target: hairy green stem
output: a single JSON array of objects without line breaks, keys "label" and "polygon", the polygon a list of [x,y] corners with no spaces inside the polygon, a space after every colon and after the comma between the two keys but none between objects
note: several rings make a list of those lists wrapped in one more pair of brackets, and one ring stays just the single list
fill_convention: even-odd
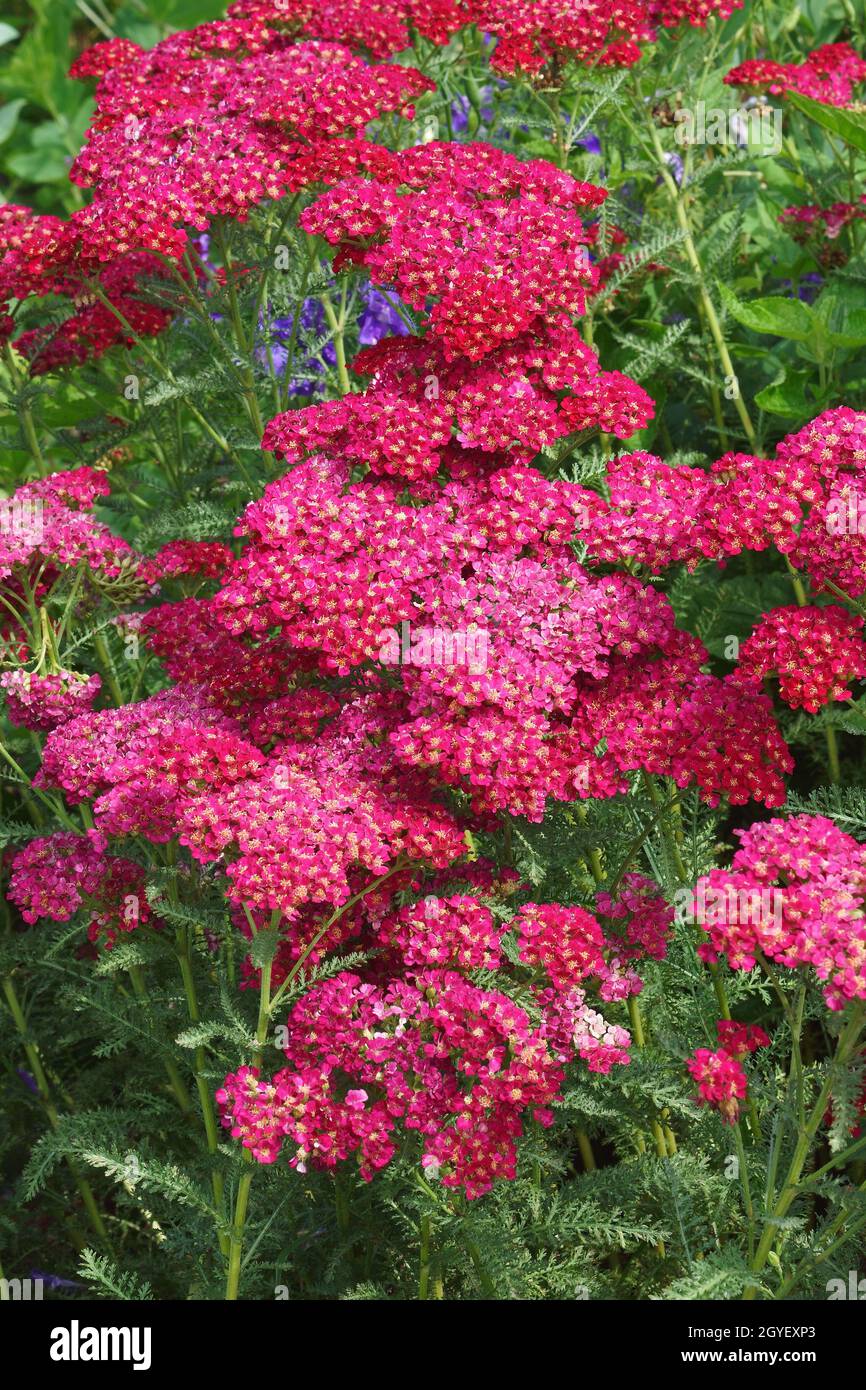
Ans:
[{"label": "hairy green stem", "polygon": [[[228,1302],[238,1300],[241,1273],[244,1229],[247,1217],[254,1161],[249,1149],[244,1149],[244,1169],[239,1180],[230,1239],[229,1258],[225,1298]],[[270,1017],[271,1005],[270,993],[272,968],[271,962],[267,962],[261,969],[259,1007],[256,1034],[256,1050],[253,1057],[253,1067],[261,1069]]]}]

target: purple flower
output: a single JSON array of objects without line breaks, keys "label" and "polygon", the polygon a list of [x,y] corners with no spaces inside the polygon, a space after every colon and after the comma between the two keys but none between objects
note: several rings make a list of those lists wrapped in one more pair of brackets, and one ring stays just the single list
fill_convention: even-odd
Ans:
[{"label": "purple flower", "polygon": [[671,170],[674,178],[678,185],[682,184],[684,170],[683,161],[680,155],[675,152],[669,152],[665,154],[665,161]]},{"label": "purple flower", "polygon": [[824,282],[824,277],[816,272],[808,272],[799,277],[797,282],[787,279],[780,282],[788,298],[796,298],[811,305],[819,293]]},{"label": "purple flower", "polygon": [[[316,297],[307,297],[301,308],[297,333],[292,354],[294,363],[302,374],[292,378],[288,385],[289,394],[310,395],[315,392],[326,369],[336,364],[336,350],[331,341],[314,353],[311,345],[326,335],[327,329],[322,303]],[[264,318],[260,319],[260,327],[263,331],[263,340],[255,348],[255,359],[278,378],[283,377],[289,364],[289,352],[292,341],[294,315],[273,318],[267,326]]]},{"label": "purple flower", "polygon": [[18,1067],[17,1073],[19,1077],[29,1090],[38,1094],[38,1086],[32,1074],[24,1068]]},{"label": "purple flower", "polygon": [[32,1281],[39,1280],[47,1287],[53,1289],[68,1288],[72,1289],[85,1287],[80,1282],[64,1278],[59,1275],[46,1272],[38,1269],[30,1270],[27,1277]]},{"label": "purple flower", "polygon": [[586,135],[575,140],[574,144],[578,145],[583,147],[586,153],[600,157],[602,153],[602,147],[599,139],[593,132],[588,132]]},{"label": "purple flower", "polygon": [[[473,108],[469,98],[465,93],[460,93],[451,104],[451,127],[454,135],[463,134],[468,128],[470,112]],[[489,125],[493,119],[494,111],[493,107],[489,100],[493,89],[489,86],[485,86],[480,91],[479,95],[485,104],[481,106],[480,113],[481,122]]]},{"label": "purple flower", "polygon": [[388,335],[405,336],[410,332],[409,326],[393,306],[396,301],[396,295],[389,295],[388,299],[369,284],[361,289],[361,296],[365,306],[359,319],[359,341],[362,346],[372,346]]},{"label": "purple flower", "polygon": [[[313,395],[319,390],[326,370],[336,365],[336,350],[333,342],[325,342],[323,346],[317,346],[329,331],[321,301],[315,297],[307,297],[302,305],[292,353],[293,374],[288,386],[289,395]],[[359,290],[363,307],[358,318],[359,342],[362,347],[371,346],[388,336],[405,336],[411,331],[394,305],[397,301],[394,295],[385,296],[370,285],[365,285]],[[283,378],[290,366],[289,354],[293,336],[294,315],[276,317],[268,321],[263,313],[259,323],[261,336],[255,348],[255,361],[278,378]]]}]

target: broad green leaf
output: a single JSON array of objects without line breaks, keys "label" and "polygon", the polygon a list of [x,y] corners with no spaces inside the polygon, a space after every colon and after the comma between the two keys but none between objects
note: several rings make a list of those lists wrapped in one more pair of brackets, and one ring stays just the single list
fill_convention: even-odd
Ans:
[{"label": "broad green leaf", "polygon": [[42,183],[63,179],[68,176],[69,162],[61,146],[25,151],[11,156],[6,162],[7,170],[17,177],[31,182]]},{"label": "broad green leaf", "polygon": [[19,98],[0,107],[0,144],[4,143],[12,133],[17,123],[18,116],[25,103],[25,98]]},{"label": "broad green leaf", "polygon": [[866,287],[855,284],[840,284],[832,280],[818,298],[813,306],[828,340],[832,346],[853,347],[862,345],[866,340]]},{"label": "broad green leaf", "polygon": [[787,100],[830,133],[839,137],[852,147],[866,153],[866,112],[853,112],[845,109],[824,104],[799,93],[788,93]]},{"label": "broad green leaf", "polygon": [[756,404],[765,411],[788,418],[805,418],[810,412],[812,408],[806,397],[805,390],[810,373],[803,371],[790,371],[757,393],[755,397]]},{"label": "broad green leaf", "polygon": [[815,330],[814,316],[809,306],[798,300],[774,296],[743,302],[725,285],[720,282],[719,287],[724,304],[732,316],[742,325],[755,331],[802,342],[812,337]]}]

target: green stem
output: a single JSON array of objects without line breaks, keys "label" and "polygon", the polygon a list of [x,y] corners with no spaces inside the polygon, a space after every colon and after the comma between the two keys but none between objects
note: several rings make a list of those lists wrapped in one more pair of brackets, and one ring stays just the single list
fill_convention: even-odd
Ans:
[{"label": "green stem", "polygon": [[93,647],[96,658],[116,706],[119,708],[123,706],[125,702],[118,680],[114,664],[106,643],[101,632],[96,632],[93,636]]},{"label": "green stem", "polygon": [[[698,284],[699,297],[711,335],[714,341],[724,376],[736,385],[738,380],[717,312],[708,290],[702,264],[695,244],[686,204],[686,194],[676,183],[669,169],[661,141],[651,113],[647,111],[647,122],[650,138],[662,179],[672,200],[678,224],[683,234],[683,247]],[[738,386],[733,399],[745,434],[753,451],[758,452],[757,434]]]},{"label": "green stem", "polygon": [[431,1219],[426,1215],[421,1218],[420,1227],[420,1235],[421,1241],[420,1245],[419,1264],[418,1299],[422,1301],[429,1299]]},{"label": "green stem", "polygon": [[340,385],[344,395],[351,394],[351,384],[347,370],[344,339],[345,319],[343,313],[338,318],[328,295],[324,291],[320,297],[326,319],[331,330],[337,362],[337,369]]},{"label": "green stem", "polygon": [[[165,367],[159,358],[136,332],[122,313],[111,301],[96,282],[88,281],[88,288],[104,307],[116,317],[127,334],[161,379],[176,388],[178,384],[171,370]],[[224,437],[206,418],[187,394],[180,390],[179,395],[196,421],[223,453],[233,461],[246,484],[255,495],[258,489],[239,456]]]},{"label": "green stem", "polygon": [[54,801],[51,797],[32,785],[32,781],[1,740],[0,742],[0,756],[6,761],[23,783],[26,788],[69,830],[77,832],[79,828],[60,803]]},{"label": "green stem", "polygon": [[[24,1051],[37,1086],[37,1091],[45,1113],[53,1130],[58,1131],[60,1121],[38,1049],[30,1037],[25,1016],[10,975],[3,979],[3,991],[17,1030],[21,1038]],[[80,1194],[91,1225],[99,1238],[110,1248],[108,1234],[89,1183],[81,1174],[72,1156],[66,1153],[66,1161]]]},{"label": "green stem", "polygon": [[[238,1299],[242,1262],[243,1237],[248,1208],[254,1161],[249,1150],[244,1148],[244,1159],[246,1166],[239,1182],[230,1239],[229,1261],[225,1297],[226,1301],[234,1301]],[[253,1066],[261,1069],[271,1010],[270,996],[272,964],[268,961],[261,969],[259,1008],[256,1035],[256,1050],[253,1057]]]},{"label": "green stem", "polygon": [[[864,1006],[859,1004],[853,1010],[852,1015],[840,1034],[836,1050],[825,1079],[808,1119],[800,1128],[800,1133],[780,1195],[766,1222],[751,1268],[754,1275],[760,1274],[780,1234],[779,1224],[784,1218],[798,1193],[801,1175],[817,1131],[823,1120],[838,1071],[846,1064],[858,1041],[864,1018]],[[749,1286],[744,1295],[745,1299],[754,1299],[757,1292],[757,1283]]]},{"label": "green stem", "polygon": [[595,1171],[597,1166],[590,1139],[587,1133],[582,1129],[577,1129],[577,1141],[581,1157],[585,1171],[590,1172]]},{"label": "green stem", "polygon": [[[174,1059],[170,1057],[163,1057],[164,1066],[174,1095],[183,1114],[188,1117],[192,1112],[192,1106],[188,1092]],[[130,965],[128,971],[135,996],[146,1012],[150,1015],[151,1009],[150,999],[145,985],[141,965]]]},{"label": "green stem", "polygon": [[307,248],[298,299],[292,319],[292,328],[286,350],[286,363],[283,373],[283,387],[280,392],[281,404],[284,409],[288,404],[289,392],[300,328],[300,322],[309,282],[315,261],[317,251],[315,239],[310,239]]},{"label": "green stem", "polygon": [[[838,784],[841,780],[841,773],[838,744],[835,731],[829,724],[824,730],[827,749],[829,775],[831,783]],[[808,597],[801,578],[787,554],[782,554],[789,575],[797,602],[800,607],[808,607]]]},{"label": "green stem", "polygon": [[[661,815],[660,822],[663,837],[669,852],[678,877],[683,884],[688,884],[689,878],[679,847],[666,819]],[[662,800],[651,774],[644,772],[641,776],[655,811],[659,812],[663,804]]]},{"label": "green stem", "polygon": [[243,384],[242,389],[246,408],[257,436],[260,440],[264,432],[264,426],[258,401],[253,373],[248,361],[253,344],[246,339],[234,278],[234,272],[222,219],[216,218],[214,226],[216,239],[223,262],[229,305],[229,315],[236,344],[243,363],[240,373]]},{"label": "green stem", "polygon": [[[212,1095],[204,1074],[206,1063],[205,1048],[200,1044],[194,1051],[194,1073],[204,1124],[208,1151],[213,1158],[218,1153],[218,1132]],[[189,951],[188,929],[182,925],[177,932],[177,949],[190,1021],[195,1025],[201,1020],[194,976]],[[211,1174],[211,1182],[215,1205],[220,1218],[224,1218],[225,1204],[224,1181],[222,1173],[214,1168]],[[230,1245],[228,1234],[224,1229],[218,1229],[218,1240],[221,1253],[228,1258]]]},{"label": "green stem", "polygon": [[17,399],[15,405],[17,415],[27,447],[38,469],[41,477],[50,471],[43,454],[36,431],[30,406],[23,397],[24,383],[16,362],[12,347],[7,343],[4,348],[4,355]]},{"label": "green stem", "polygon": [[406,866],[405,862],[398,860],[390,869],[368,884],[344,903],[340,908],[336,909],[320,927],[291,969],[269,1003],[269,1014],[274,1012],[291,986],[295,978],[312,952],[333,924],[367,894],[377,888],[394,874]]},{"label": "green stem", "polygon": [[[646,1048],[646,1038],[642,1016],[637,996],[632,994],[628,1000],[628,1010],[632,1031],[637,1047],[642,1050]],[[658,1157],[665,1159],[669,1157],[668,1146],[662,1126],[657,1117],[653,1117],[650,1122],[650,1128]]]},{"label": "green stem", "polygon": [[737,1121],[733,1127],[738,1164],[738,1168],[748,1225],[748,1236],[749,1258],[750,1262],[754,1257],[755,1228],[754,1223],[754,1210],[746,1154],[740,1125]]}]

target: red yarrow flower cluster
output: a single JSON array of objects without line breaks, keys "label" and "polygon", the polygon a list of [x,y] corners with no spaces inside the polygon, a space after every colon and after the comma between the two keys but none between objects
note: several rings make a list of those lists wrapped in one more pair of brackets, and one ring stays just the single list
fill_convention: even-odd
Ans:
[{"label": "red yarrow flower cluster", "polygon": [[810,52],[802,63],[781,63],[765,58],[748,60],[731,70],[723,79],[726,84],[780,95],[790,91],[799,92],[817,101],[839,107],[850,107],[854,101],[854,88],[866,80],[866,62],[848,43],[828,43]]},{"label": "red yarrow flower cluster", "polygon": [[[320,669],[345,675],[363,663],[379,663],[388,679],[392,750],[401,762],[472,790],[477,809],[508,809],[539,819],[547,797],[610,795],[626,787],[621,773],[641,767],[676,777],[685,785],[697,777],[708,798],[764,796],[776,805],[785,795],[778,772],[791,766],[765,697],[702,673],[703,647],[675,632],[671,607],[662,596],[628,576],[592,577],[572,559],[569,539],[580,537],[588,491],[517,468],[433,490],[429,505],[409,506],[388,483],[347,483],[346,472],[320,458],[294,469],[248,509],[244,524],[252,539],[210,607],[235,637],[273,642],[275,627],[289,646],[318,656]],[[609,751],[595,753],[603,738]]]},{"label": "red yarrow flower cluster", "polygon": [[700,1102],[717,1109],[726,1123],[735,1124],[739,1116],[740,1104],[747,1092],[747,1077],[741,1062],[723,1047],[714,1051],[700,1047],[686,1062],[687,1069],[697,1084]]},{"label": "red yarrow flower cluster", "polygon": [[823,607],[794,605],[775,609],[764,616],[741,648],[736,674],[738,680],[757,686],[768,676],[778,676],[780,698],[792,708],[803,708],[814,714],[831,700],[845,700],[851,697],[849,681],[866,676],[866,647],[863,640],[864,619],[836,605]]},{"label": "red yarrow flower cluster", "polygon": [[[316,42],[287,45],[283,36],[256,19],[214,21],[174,35],[145,50],[133,45],[112,48],[110,63],[102,45],[75,65],[72,75],[89,76],[99,70],[94,122],[85,146],[71,168],[73,182],[94,189],[91,203],[70,219],[83,256],[87,261],[112,259],[121,251],[150,250],[178,258],[184,253],[187,225],[204,231],[215,216],[244,220],[255,205],[334,173],[334,162],[345,174],[367,156],[376,163],[375,147],[365,140],[339,139],[359,135],[375,117],[395,110],[411,116],[411,101],[434,85],[415,70],[389,65],[370,67],[341,45]],[[318,162],[324,156],[326,175]]]},{"label": "red yarrow flower cluster", "polygon": [[637,40],[653,41],[657,25],[673,26],[685,21],[702,27],[713,14],[726,19],[742,0],[596,0],[576,11],[570,0],[425,0],[349,0],[239,0],[229,8],[229,15],[275,25],[293,36],[301,34],[343,42],[382,58],[403,51],[411,45],[413,30],[442,47],[460,29],[472,24],[495,39],[490,65],[499,73],[538,73],[549,63],[582,62],[598,66],[632,66],[642,55]]},{"label": "red yarrow flower cluster", "polygon": [[801,503],[775,463],[741,454],[725,454],[708,469],[672,466],[643,451],[615,458],[606,470],[609,505],[592,512],[584,538],[593,558],[620,563],[624,558],[637,560],[655,573],[677,562],[694,569],[703,559],[721,561],[742,551],[763,549],[772,543],[790,546],[795,542],[795,525],[802,517]]},{"label": "red yarrow flower cluster", "polygon": [[[541,450],[578,431],[605,431],[625,439],[648,423],[654,413],[654,403],[642,388],[622,374],[601,371],[597,355],[582,342],[578,329],[565,319],[555,327],[544,326],[488,353],[481,362],[448,361],[434,339],[410,337],[389,338],[356,356],[352,370],[373,377],[363,394],[287,412],[274,418],[265,431],[263,446],[291,462],[322,452],[382,474],[399,476],[416,481],[445,470],[453,477],[463,477],[505,462],[530,462]],[[595,494],[588,494],[591,506],[601,505]]]},{"label": "red yarrow flower cluster", "polygon": [[168,543],[153,555],[144,559],[139,567],[139,577],[146,582],[157,585],[169,580],[180,579],[188,577],[197,580],[209,580],[221,576],[234,557],[230,548],[220,542],[203,542],[188,540],[176,540]]},{"label": "red yarrow flower cluster", "polygon": [[344,180],[317,199],[301,216],[301,225],[341,248],[336,262],[364,265],[374,283],[392,286],[405,304],[423,313],[434,298],[428,322],[448,361],[457,356],[478,360],[501,343],[518,337],[559,309],[582,315],[588,292],[598,280],[587,253],[587,236],[578,210],[599,205],[606,197],[605,190],[579,181],[543,161],[521,162],[513,155],[484,144],[461,145],[433,142],[396,154],[390,178]]},{"label": "red yarrow flower cluster", "polygon": [[[75,224],[10,204],[0,210],[0,299],[28,300],[59,294],[71,301],[72,313],[58,322],[54,307],[47,322],[28,329],[14,340],[14,347],[29,361],[31,375],[41,375],[63,366],[94,360],[118,344],[130,346],[139,338],[158,335],[171,323],[172,311],[146,300],[147,283],[165,278],[164,268],[156,257],[140,252],[118,254],[96,268],[81,264],[78,258],[78,235]],[[28,321],[33,317],[28,303]],[[10,337],[15,321],[10,320]]]},{"label": "red yarrow flower cluster", "polygon": [[453,34],[472,21],[472,0],[376,0],[371,5],[370,0],[238,0],[227,9],[230,18],[261,20],[269,26],[294,38],[299,35],[345,44],[352,48],[361,48],[375,58],[385,58],[404,51],[412,46],[410,27],[435,44],[445,46]]}]

